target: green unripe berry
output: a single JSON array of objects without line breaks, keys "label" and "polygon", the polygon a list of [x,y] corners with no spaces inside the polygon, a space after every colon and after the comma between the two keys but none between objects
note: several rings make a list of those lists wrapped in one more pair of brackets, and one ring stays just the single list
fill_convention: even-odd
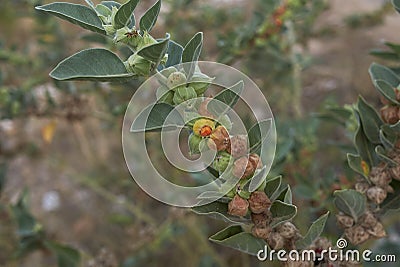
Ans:
[{"label": "green unripe berry", "polygon": [[213,163],[213,168],[219,172],[219,173],[223,173],[228,167],[229,166],[233,164],[233,159],[230,154],[225,151],[221,151],[223,152],[219,152],[217,156]]},{"label": "green unripe berry", "polygon": [[197,95],[195,91],[192,87],[187,87],[183,85],[184,86],[179,86],[175,91],[173,99],[174,104],[178,105],[186,101],[197,97]]},{"label": "green unripe berry", "polygon": [[242,198],[249,199],[251,194],[251,192],[247,192],[249,191],[243,189],[245,186],[249,181],[248,179],[244,179],[240,180],[240,182],[239,189],[237,191],[238,195],[242,197]]},{"label": "green unripe berry", "polygon": [[195,90],[198,96],[203,95],[204,93],[208,88],[214,79],[202,73],[195,73],[190,81],[189,85],[192,86]]},{"label": "green unripe berry", "polygon": [[201,152],[200,148],[200,144],[203,139],[203,138],[200,137],[195,135],[193,133],[189,136],[188,141],[189,150],[191,155],[195,154],[199,154]]},{"label": "green unripe berry", "polygon": [[177,72],[179,71],[174,67],[171,66],[171,67],[166,68],[161,71],[162,75],[166,77],[167,79],[172,73]]},{"label": "green unripe berry", "polygon": [[128,58],[127,62],[125,62],[125,65],[128,71],[132,72],[139,76],[147,76],[151,73],[152,63],[148,60],[140,56],[135,53],[136,54],[134,54]]},{"label": "green unripe berry", "polygon": [[[167,85],[170,89],[174,89],[178,86],[186,83],[186,76],[184,73],[177,71],[172,73],[168,76]],[[197,97],[197,94],[196,95]]]},{"label": "green unripe berry", "polygon": [[174,92],[168,89],[168,87],[164,85],[163,85],[159,87],[156,92],[156,97],[159,102],[162,102],[167,103],[172,105],[173,104],[173,100]]}]

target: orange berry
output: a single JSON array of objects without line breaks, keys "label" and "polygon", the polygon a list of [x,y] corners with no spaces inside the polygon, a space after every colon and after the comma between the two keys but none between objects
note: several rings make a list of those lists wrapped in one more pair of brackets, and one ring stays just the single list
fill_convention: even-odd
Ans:
[{"label": "orange berry", "polygon": [[212,128],[210,126],[206,125],[207,126],[203,126],[200,130],[200,136],[204,137],[209,136],[212,132]]}]

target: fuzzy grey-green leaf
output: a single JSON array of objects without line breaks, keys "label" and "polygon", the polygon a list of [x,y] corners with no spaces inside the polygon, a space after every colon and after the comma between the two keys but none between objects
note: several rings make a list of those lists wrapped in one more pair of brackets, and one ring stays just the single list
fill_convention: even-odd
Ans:
[{"label": "fuzzy grey-green leaf", "polygon": [[262,239],[254,237],[253,235],[249,233],[243,232],[242,228],[238,225],[233,225],[235,226],[230,226],[215,234],[208,239],[215,243],[235,249],[240,251],[254,256],[257,255],[258,251],[263,250],[267,243]]},{"label": "fuzzy grey-green leaf", "polygon": [[211,99],[207,106],[207,108],[215,117],[219,117],[224,115],[225,114],[236,104],[239,99],[244,87],[244,85],[243,81],[239,81],[239,82],[217,94],[214,98]]},{"label": "fuzzy grey-green leaf", "polygon": [[213,202],[208,204],[200,206],[193,207],[192,210],[196,213],[202,215],[206,215],[215,219],[219,219],[230,223],[239,223],[244,224],[249,223],[252,221],[248,218],[244,217],[243,218],[235,216],[228,214],[228,205],[225,203],[215,202]]},{"label": "fuzzy grey-green leaf", "polygon": [[57,80],[82,80],[105,81],[125,81],[131,79],[134,74],[127,72],[124,63],[119,58],[119,57],[110,51],[105,49],[96,48],[94,49],[87,49],[79,52],[63,60],[54,68],[50,74],[51,77]]},{"label": "fuzzy grey-green leaf", "polygon": [[348,164],[350,167],[352,169],[363,176],[364,178],[368,180],[368,176],[364,171],[362,167],[362,161],[361,156],[349,153],[347,155]]},{"label": "fuzzy grey-green leaf", "polygon": [[135,24],[134,20],[134,16],[132,17],[134,9],[135,9],[139,1],[140,0],[129,0],[121,6],[119,8],[115,15],[114,20],[114,25],[117,29],[121,28],[125,26],[132,20],[131,26],[134,26]]},{"label": "fuzzy grey-green leaf", "polygon": [[380,143],[379,133],[380,127],[383,123],[373,107],[366,102],[363,97],[360,96],[357,103],[357,107],[359,112],[360,117],[362,126],[365,134],[371,143],[378,144]]},{"label": "fuzzy grey-green leaf", "polygon": [[290,220],[291,219],[296,215],[297,211],[297,207],[291,204],[285,203],[284,202],[279,200],[275,200],[272,204],[270,208],[271,213],[273,218],[271,223],[270,225],[271,227],[275,227],[286,221]]},{"label": "fuzzy grey-green leaf", "polygon": [[304,237],[297,241],[296,244],[296,248],[300,249],[304,249],[310,246],[314,241],[314,240],[318,238],[322,232],[324,228],[329,215],[329,211],[327,213],[318,218],[316,221],[314,221]]},{"label": "fuzzy grey-green leaf", "polygon": [[164,56],[167,51],[168,47],[169,39],[170,37],[168,33],[166,37],[166,38],[159,41],[159,42],[144,47],[136,53],[144,58],[151,61],[158,63]]},{"label": "fuzzy grey-green leaf", "polygon": [[[276,196],[276,193],[279,189],[281,185],[282,180],[282,176],[277,176],[277,177],[270,179],[269,178],[266,182],[266,185],[264,191],[268,197],[272,200],[275,200]],[[275,195],[275,199],[274,197]]]},{"label": "fuzzy grey-green leaf", "polygon": [[72,23],[80,26],[86,29],[96,32],[104,34],[106,33],[103,27],[100,19],[94,10],[86,6],[77,4],[59,2],[49,4],[35,7],[38,10],[46,12],[68,21]]},{"label": "fuzzy grey-green leaf", "polygon": [[334,192],[334,203],[339,210],[350,216],[352,216],[355,221],[357,221],[359,217],[360,216],[365,212],[366,206],[366,199],[365,195],[355,190],[351,189],[345,189],[343,190],[338,190]]},{"label": "fuzzy grey-green leaf", "polygon": [[161,0],[159,0],[148,10],[145,13],[141,18],[140,21],[140,30],[150,32],[151,30],[154,26],[158,17],[161,7]]}]

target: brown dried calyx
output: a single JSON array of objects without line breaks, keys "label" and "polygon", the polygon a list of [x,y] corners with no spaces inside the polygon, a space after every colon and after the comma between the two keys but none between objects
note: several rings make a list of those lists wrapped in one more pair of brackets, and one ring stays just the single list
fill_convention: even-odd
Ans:
[{"label": "brown dried calyx", "polygon": [[345,231],[345,235],[352,244],[357,245],[362,243],[373,237],[378,238],[386,237],[386,233],[382,224],[371,211],[366,211],[358,220],[356,224],[346,228]]},{"label": "brown dried calyx", "polygon": [[238,135],[231,137],[230,144],[231,145],[226,148],[227,152],[231,154],[234,158],[238,158],[244,156],[248,153],[248,147],[247,136],[245,135]]},{"label": "brown dried calyx", "polygon": [[223,151],[230,147],[230,137],[228,132],[224,126],[218,126],[212,133],[210,136],[210,139],[207,144],[210,149],[219,151]]},{"label": "brown dried calyx", "polygon": [[228,207],[228,212],[230,215],[237,216],[241,217],[246,215],[248,210],[249,204],[247,200],[242,198],[238,195],[235,195],[233,199],[229,202]]},{"label": "brown dried calyx", "polygon": [[389,124],[393,124],[397,123],[400,119],[400,109],[398,106],[388,105],[387,105],[380,109],[380,111],[381,117],[384,122]]},{"label": "brown dried calyx", "polygon": [[267,211],[271,205],[271,201],[265,193],[266,192],[260,191],[254,191],[256,192],[252,192],[248,201],[249,203],[249,207],[252,213],[257,214],[259,214],[267,212]]},{"label": "brown dried calyx", "polygon": [[251,154],[247,157],[244,156],[236,160],[235,161],[234,163],[232,172],[235,177],[242,178],[247,178],[251,176],[256,170],[262,168],[263,165],[260,157],[256,154]]},{"label": "brown dried calyx", "polygon": [[349,228],[353,226],[354,224],[354,220],[353,218],[342,213],[340,213],[336,215],[337,224],[342,228]]}]

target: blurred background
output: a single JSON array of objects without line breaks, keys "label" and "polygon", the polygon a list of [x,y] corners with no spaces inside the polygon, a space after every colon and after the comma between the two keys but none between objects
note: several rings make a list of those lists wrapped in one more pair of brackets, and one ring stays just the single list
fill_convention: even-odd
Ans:
[{"label": "blurred background", "polygon": [[[166,206],[147,196],[133,181],[125,165],[121,145],[121,124],[126,105],[140,82],[135,81],[124,84],[81,82],[56,82],[47,75],[60,60],[86,47],[107,47],[124,55],[124,48],[116,47],[111,41],[56,18],[35,11],[34,6],[51,2],[36,0],[1,0],[0,8],[0,266],[163,266],[230,267],[263,266],[256,258],[208,242],[208,236],[223,228],[225,223],[196,215],[189,210]],[[161,14],[152,35],[160,37],[169,32],[174,40],[184,44],[198,31],[206,33],[201,60],[216,61],[231,65],[245,72],[263,91],[275,116],[278,133],[278,149],[271,176],[282,174],[286,183],[293,187],[293,202],[301,208],[295,220],[303,234],[312,221],[328,210],[335,212],[332,203],[332,190],[351,187],[356,178],[346,165],[346,152],[353,152],[351,132],[354,124],[330,113],[337,107],[355,102],[359,93],[378,107],[379,98],[369,78],[368,67],[374,61],[389,63],[370,55],[371,50],[383,48],[385,41],[400,43],[400,18],[388,1],[380,0],[272,0],[268,1],[258,0],[164,0]],[[364,244],[376,253],[383,251],[400,256],[399,236],[400,226],[394,214],[384,219],[390,238]],[[324,235],[334,241],[340,236],[332,215]],[[138,15],[146,10],[156,1],[142,1],[137,10]],[[83,0],[70,2],[85,4]]]}]

